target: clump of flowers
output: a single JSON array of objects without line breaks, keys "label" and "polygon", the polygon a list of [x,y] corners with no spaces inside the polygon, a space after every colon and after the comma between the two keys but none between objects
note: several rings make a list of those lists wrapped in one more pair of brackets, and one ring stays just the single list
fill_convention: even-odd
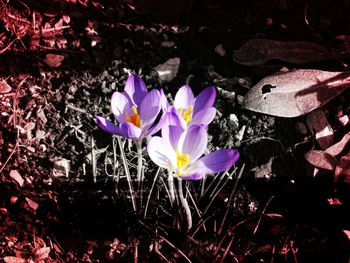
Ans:
[{"label": "clump of flowers", "polygon": [[[97,124],[105,131],[117,136],[130,191],[134,212],[140,212],[135,201],[133,184],[120,137],[124,137],[135,141],[138,151],[138,165],[137,170],[138,190],[142,191],[143,170],[142,163],[142,139],[148,136],[147,151],[150,158],[159,168],[157,174],[158,175],[161,168],[168,171],[168,194],[171,205],[181,204],[179,211],[183,211],[187,222],[186,228],[190,229],[192,225],[192,217],[189,205],[183,193],[182,180],[193,181],[203,179],[206,175],[224,171],[230,168],[239,158],[238,150],[231,149],[223,149],[204,155],[207,147],[208,139],[207,127],[215,117],[216,111],[214,104],[216,96],[216,91],[214,87],[205,88],[196,98],[188,85],[182,86],[177,93],[174,100],[174,105],[170,105],[166,99],[164,92],[154,89],[149,92],[141,78],[135,75],[130,75],[126,83],[124,93],[114,92],[111,100],[112,110],[117,124],[97,115]],[[161,136],[150,137],[159,131],[161,129]],[[146,217],[148,201],[143,215]],[[177,180],[177,187],[174,186]],[[149,197],[151,196],[152,188]]]}]

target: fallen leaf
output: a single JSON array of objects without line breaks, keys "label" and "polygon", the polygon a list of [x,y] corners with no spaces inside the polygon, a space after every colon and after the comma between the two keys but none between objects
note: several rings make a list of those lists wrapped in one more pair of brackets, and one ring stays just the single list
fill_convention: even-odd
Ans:
[{"label": "fallen leaf", "polygon": [[341,157],[338,165],[336,166],[335,171],[335,178],[336,182],[340,177],[344,177],[341,179],[343,179],[345,183],[350,183],[350,150],[347,154]]},{"label": "fallen leaf", "polygon": [[350,230],[343,230],[343,232],[348,239],[349,242],[350,240]]},{"label": "fallen leaf", "polygon": [[233,59],[236,63],[247,66],[251,66],[262,65],[271,60],[279,60],[295,64],[302,64],[335,58],[326,47],[311,42],[301,41],[279,41],[268,39],[252,39],[245,43],[241,48],[237,50],[233,56]]},{"label": "fallen leaf", "polygon": [[26,261],[26,260],[20,257],[8,256],[7,256],[3,258],[4,262],[7,263],[25,263]]},{"label": "fallen leaf", "polygon": [[63,55],[53,54],[47,54],[44,61],[50,67],[55,68],[61,66],[64,59],[64,57]]},{"label": "fallen leaf", "polygon": [[307,161],[314,166],[318,168],[332,171],[335,169],[338,163],[338,161],[333,156],[329,154],[324,151],[320,150],[309,150],[304,156]]},{"label": "fallen leaf", "polygon": [[10,85],[8,84],[7,83],[5,80],[1,80],[0,83],[0,94],[7,93],[12,89]]},{"label": "fallen leaf", "polygon": [[346,146],[350,140],[350,132],[348,132],[348,133],[344,135],[342,139],[338,142],[331,146],[327,149],[326,148],[325,152],[335,157],[336,156],[338,156],[343,150]]},{"label": "fallen leaf", "polygon": [[333,130],[327,119],[326,114],[323,109],[318,108],[314,110],[306,115],[306,123],[310,130],[313,135],[321,148],[324,150],[328,148],[332,145],[334,144],[334,137]]},{"label": "fallen leaf", "polygon": [[350,72],[332,72],[317,70],[301,69],[297,70],[275,74],[264,78],[251,88],[245,96],[242,107],[248,110],[281,117],[297,117],[308,113],[322,106],[338,95],[350,86]]},{"label": "fallen leaf", "polygon": [[35,254],[35,260],[36,262],[39,261],[43,260],[47,258],[48,258],[50,251],[50,247],[44,247],[37,249],[34,254]]},{"label": "fallen leaf", "polygon": [[38,203],[37,203],[29,198],[25,197],[27,198],[25,198],[29,206],[30,206],[35,212],[38,207],[39,206]]},{"label": "fallen leaf", "polygon": [[22,187],[24,183],[24,180],[17,170],[11,170],[10,172],[10,176],[14,181],[18,183],[20,187]]}]

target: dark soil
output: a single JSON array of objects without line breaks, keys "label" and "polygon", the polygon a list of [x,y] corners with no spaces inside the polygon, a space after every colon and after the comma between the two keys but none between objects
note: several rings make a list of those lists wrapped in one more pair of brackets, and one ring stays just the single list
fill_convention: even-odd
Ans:
[{"label": "dark soil", "polygon": [[[1,79],[11,86],[11,91],[0,94],[1,109],[0,126],[0,261],[13,262],[186,262],[182,252],[193,262],[349,262],[350,242],[349,184],[335,181],[332,171],[313,177],[313,167],[303,158],[306,151],[320,148],[309,130],[302,134],[295,126],[305,122],[305,116],[287,119],[246,111],[241,108],[241,99],[253,84],[276,71],[276,64],[290,68],[315,68],[325,70],[345,70],[338,60],[291,66],[281,61],[273,61],[261,67],[244,67],[233,62],[232,55],[243,44],[254,37],[289,41],[294,40],[314,41],[331,47],[339,44],[335,37],[341,35],[350,35],[349,1],[295,1],[196,1],[191,8],[180,1],[159,12],[158,1],[144,1],[150,5],[133,11],[127,4],[133,1],[51,1],[41,0],[28,3],[1,1],[0,62]],[[163,88],[170,99],[184,83],[188,83],[197,95],[205,86],[219,87],[216,104],[219,113],[209,128],[210,140],[209,149],[224,148],[237,148],[241,155],[234,174],[215,198],[206,196],[198,201],[198,209],[203,212],[212,200],[212,205],[200,218],[194,213],[194,227],[187,233],[176,228],[173,223],[178,213],[170,208],[162,182],[158,179],[150,206],[147,219],[133,213],[125,179],[116,184],[116,174],[125,175],[120,160],[117,169],[113,168],[113,137],[98,128],[94,116],[99,115],[108,116],[110,112],[110,96],[115,91],[122,91],[129,71],[140,75],[149,88]],[[325,106],[337,142],[350,130],[350,124],[340,126],[336,113],[350,114],[350,92],[346,91]],[[181,59],[179,70],[170,81],[162,81],[154,67],[176,57]],[[151,161],[145,156],[145,192],[143,196],[144,207],[156,170]],[[243,164],[245,168],[231,205],[227,202]],[[61,64],[55,60],[48,59],[47,54],[63,56]],[[15,169],[24,180],[23,185],[11,175]],[[238,117],[238,126],[234,127],[230,122],[231,113]],[[226,53],[222,56],[214,50],[220,44]],[[219,228],[229,205],[229,211],[221,232]],[[92,151],[97,152],[97,167],[92,161]],[[188,186],[198,191],[201,185],[196,182]],[[219,178],[209,177],[207,183],[218,182]],[[307,5],[308,26],[304,19],[304,10]],[[234,91],[236,97],[229,99],[226,93]],[[135,149],[131,148],[128,157],[135,157]],[[238,137],[243,125],[245,129],[243,137]],[[206,232],[200,226],[205,219]]]}]

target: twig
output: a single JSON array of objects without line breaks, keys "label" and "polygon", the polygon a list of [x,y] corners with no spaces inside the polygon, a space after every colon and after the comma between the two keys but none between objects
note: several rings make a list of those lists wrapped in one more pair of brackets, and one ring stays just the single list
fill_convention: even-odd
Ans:
[{"label": "twig", "polygon": [[[263,210],[262,211],[261,216],[260,214],[259,219],[253,232],[252,238],[253,237],[254,237],[257,231],[258,227],[259,227],[264,214],[265,214],[265,212],[268,206],[274,197],[273,195],[272,195],[267,202]],[[249,250],[251,244],[251,240],[250,240],[245,251],[244,255],[247,255],[247,251]]]},{"label": "twig", "polygon": [[158,178],[159,174],[161,170],[161,167],[158,167],[158,169],[154,177],[154,179],[149,193],[146,204],[144,214],[144,219],[146,219],[147,215],[148,206],[150,201],[151,196],[156,182]]},{"label": "twig", "polygon": [[[201,218],[202,213],[201,212],[197,206],[194,199],[187,186],[186,187],[186,191],[192,202],[196,212],[199,218]],[[206,228],[205,224],[203,224],[203,228],[206,233]]]},{"label": "twig", "polygon": [[[184,252],[178,248],[171,242],[163,236],[162,235],[158,233],[159,238],[160,238],[165,241],[168,245],[174,249],[185,258],[187,262],[192,263],[190,259],[186,256]],[[140,224],[142,225],[155,234],[155,231],[141,220],[139,220]]]},{"label": "twig", "polygon": [[240,180],[244,170],[245,166],[245,164],[244,163],[238,175],[234,186],[228,201],[227,204],[227,208],[225,213],[221,224],[219,229],[217,233],[219,236],[222,230],[226,219],[228,214],[231,207],[231,202],[232,202],[234,197],[237,190],[238,184]]},{"label": "twig", "polygon": [[117,136],[117,139],[121,154],[121,155],[123,162],[125,172],[127,179],[128,184],[131,197],[132,204],[134,212],[137,212],[137,208],[135,200],[134,192],[131,179],[130,172],[128,167],[126,158],[123,146],[121,140],[119,136]]},{"label": "twig", "polygon": [[[226,179],[226,180],[222,185],[214,194],[214,191],[211,195],[210,201],[206,208],[205,209],[203,214],[206,214],[216,197],[221,191],[224,188],[228,181],[228,178],[232,177],[233,173],[237,170],[235,168],[232,173],[231,171],[231,175],[230,173],[229,175]],[[222,178],[218,184],[219,186],[219,184],[222,180]],[[216,186],[215,189],[217,188]]]},{"label": "twig", "polygon": [[91,158],[92,168],[93,182],[96,183],[97,179],[97,168],[96,161],[97,163],[96,159],[95,146],[95,142],[93,137],[91,134]]}]

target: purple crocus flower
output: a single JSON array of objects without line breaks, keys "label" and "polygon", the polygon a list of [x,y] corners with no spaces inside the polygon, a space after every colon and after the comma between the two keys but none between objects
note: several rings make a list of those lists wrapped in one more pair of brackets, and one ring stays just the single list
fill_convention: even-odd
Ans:
[{"label": "purple crocus flower", "polygon": [[161,110],[160,91],[153,89],[152,91],[148,92],[145,84],[142,79],[135,75],[130,75],[127,80],[123,93],[118,92],[114,92],[111,99],[111,106],[114,116],[118,123],[118,125],[116,125],[112,122],[100,116],[96,116],[98,126],[107,132],[120,136],[135,140],[139,140],[160,130],[162,123],[154,124],[157,117]]},{"label": "purple crocus flower", "polygon": [[202,157],[207,146],[208,136],[206,129],[201,125],[194,124],[184,130],[181,126],[175,125],[164,126],[162,129],[162,137],[155,136],[149,141],[147,149],[151,160],[159,166],[173,171],[175,175],[185,180],[198,180],[202,178],[207,174],[221,172],[229,168],[238,160],[239,156],[238,151],[231,149],[224,149],[216,151]]},{"label": "purple crocus flower", "polygon": [[[194,96],[192,90],[188,85],[185,85],[180,88],[175,96],[174,102],[174,106],[168,106],[168,111],[176,112],[180,117],[182,127],[185,128],[193,124],[203,125],[206,126],[214,119],[216,114],[216,110],[213,106],[215,101],[216,95],[216,91],[214,87],[210,87],[206,88],[195,97]],[[164,99],[162,94],[162,104],[164,104]]]}]

